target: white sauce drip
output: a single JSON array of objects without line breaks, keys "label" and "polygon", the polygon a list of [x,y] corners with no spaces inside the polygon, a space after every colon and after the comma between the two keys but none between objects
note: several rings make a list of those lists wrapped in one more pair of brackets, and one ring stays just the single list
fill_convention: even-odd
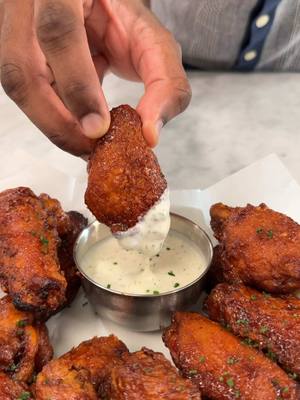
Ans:
[{"label": "white sauce drip", "polygon": [[170,207],[169,190],[166,189],[159,200],[148,211],[135,226],[127,230],[127,231],[115,234],[115,236],[118,240],[120,245],[127,250],[134,250],[149,256],[153,256],[160,251],[169,231],[170,225]]},{"label": "white sauce drip", "polygon": [[133,294],[144,294],[155,295],[166,292],[171,291],[184,286],[195,280],[205,270],[205,259],[203,255],[196,245],[180,234],[171,230],[159,254],[149,258],[142,254],[134,251],[128,251],[119,246],[118,242],[114,237],[110,237],[102,241],[95,243],[85,254],[81,260],[81,265],[84,271],[89,277],[102,286],[124,293]]}]

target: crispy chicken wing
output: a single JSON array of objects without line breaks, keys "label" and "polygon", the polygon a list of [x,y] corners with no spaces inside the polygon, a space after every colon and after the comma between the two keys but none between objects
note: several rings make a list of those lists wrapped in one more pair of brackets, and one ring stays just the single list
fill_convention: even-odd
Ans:
[{"label": "crispy chicken wing", "polygon": [[197,388],[187,379],[182,378],[168,360],[160,353],[156,353],[151,350],[144,348],[142,350],[131,354],[125,353],[122,357],[122,363],[114,366],[110,375],[108,388],[106,398],[113,400],[155,400],[159,399],[172,400],[200,400],[200,394]]},{"label": "crispy chicken wing", "polygon": [[12,379],[3,373],[0,372],[0,399],[3,400],[28,400],[33,399],[33,398],[28,388],[25,384]]},{"label": "crispy chicken wing", "polygon": [[211,207],[211,225],[215,235],[220,244],[218,249],[219,253],[217,257],[219,264],[213,267],[221,269],[220,275],[227,281],[231,283],[241,283],[274,293],[290,293],[300,288],[300,226],[290,218],[280,213],[273,211],[263,204],[257,207],[250,205],[232,208],[219,203]]},{"label": "crispy chicken wing", "polygon": [[57,255],[57,247],[59,242],[58,227],[61,222],[60,215],[57,221],[55,207],[45,208],[44,199],[38,198],[29,188],[15,188],[0,193],[0,284],[3,290],[10,295],[16,307],[23,310],[35,312],[41,314],[54,312],[65,300],[66,281],[60,270]]},{"label": "crispy chicken wing", "polygon": [[169,349],[175,363],[185,376],[190,377],[195,384],[197,384],[204,396],[216,400],[235,400],[239,398],[245,400],[277,400],[282,399],[299,400],[300,396],[299,388],[296,382],[289,378],[286,373],[270,360],[254,349],[241,343],[237,338],[217,324],[198,314],[178,312],[174,316],[171,326],[165,332],[163,338],[165,343]]},{"label": "crispy chicken wing", "polygon": [[26,382],[31,382],[34,373],[39,372],[47,362],[51,360],[53,353],[52,347],[50,343],[46,326],[42,323],[34,324],[32,313],[19,311],[14,307],[9,297],[7,296],[0,300],[0,370],[15,379]]},{"label": "crispy chicken wing", "polygon": [[206,302],[206,307],[210,318],[227,326],[231,329],[234,334],[244,338],[249,338],[251,343],[264,350],[288,371],[300,376],[300,300],[292,296],[287,296],[284,298],[274,297],[246,287],[242,285],[231,285],[224,283],[216,286],[209,296]]},{"label": "crispy chicken wing", "polygon": [[161,197],[167,186],[166,181],[161,171],[155,155],[147,145],[142,133],[141,121],[136,111],[127,105],[124,105],[111,110],[111,125],[106,135],[99,139],[89,163],[89,171],[88,186],[85,196],[86,204],[98,220],[109,226],[114,233],[128,230],[135,225],[138,221]]},{"label": "crispy chicken wing", "polygon": [[83,215],[75,211],[71,211],[66,213],[69,218],[70,222],[70,227],[64,233],[60,235],[61,242],[58,248],[58,256],[60,267],[64,274],[65,278],[67,282],[66,295],[67,304],[71,303],[77,293],[81,283],[81,279],[74,261],[73,254],[73,247],[77,238],[79,234],[87,225],[88,221]]},{"label": "crispy chicken wing", "polygon": [[37,377],[35,388],[36,400],[96,400],[102,393],[104,382],[115,363],[120,362],[120,356],[128,351],[125,345],[114,336],[107,337],[95,338],[84,342],[61,357],[52,361],[45,366],[42,371]]}]

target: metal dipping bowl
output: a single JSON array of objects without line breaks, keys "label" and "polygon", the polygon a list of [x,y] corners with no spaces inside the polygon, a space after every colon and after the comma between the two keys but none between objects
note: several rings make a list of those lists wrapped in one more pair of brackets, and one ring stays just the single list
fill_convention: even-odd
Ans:
[{"label": "metal dipping bowl", "polygon": [[155,331],[164,328],[169,325],[172,314],[175,310],[188,311],[196,304],[201,294],[203,288],[205,276],[210,266],[213,252],[213,246],[208,236],[198,225],[187,219],[176,214],[171,214],[171,230],[182,234],[196,245],[204,255],[205,263],[204,271],[193,281],[187,285],[159,295],[137,294],[124,293],[107,288],[92,280],[81,267],[81,259],[93,244],[111,236],[110,230],[106,226],[95,221],[82,231],[77,240],[74,247],[74,256],[77,267],[82,275],[82,281],[84,289],[89,300],[96,313],[134,331]]}]

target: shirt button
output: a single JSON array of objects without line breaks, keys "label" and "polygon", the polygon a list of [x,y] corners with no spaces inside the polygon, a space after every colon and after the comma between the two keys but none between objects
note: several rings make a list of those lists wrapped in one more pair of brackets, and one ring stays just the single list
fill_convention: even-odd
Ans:
[{"label": "shirt button", "polygon": [[270,20],[270,16],[266,14],[259,16],[256,20],[256,27],[258,28],[262,28],[266,26],[268,24]]},{"label": "shirt button", "polygon": [[257,52],[256,50],[252,50],[247,52],[244,54],[244,60],[246,61],[250,61],[254,60],[257,56]]}]

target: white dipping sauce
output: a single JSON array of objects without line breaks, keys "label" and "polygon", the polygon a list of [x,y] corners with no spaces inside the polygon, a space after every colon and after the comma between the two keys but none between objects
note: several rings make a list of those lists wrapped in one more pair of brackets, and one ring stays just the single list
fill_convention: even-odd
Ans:
[{"label": "white dipping sauce", "polygon": [[168,236],[159,254],[149,258],[142,254],[134,251],[128,251],[121,247],[118,242],[114,237],[110,237],[93,245],[81,259],[81,265],[84,272],[96,282],[105,287],[128,294],[149,294],[155,295],[173,290],[186,285],[195,280],[205,270],[205,260],[203,255],[196,245],[177,232],[170,231]]},{"label": "white dipping sauce", "polygon": [[127,231],[115,234],[116,237],[122,247],[128,250],[134,250],[149,256],[154,256],[160,251],[169,231],[170,225],[170,207],[169,190],[166,189],[160,199],[148,211],[135,226],[127,230]]}]

